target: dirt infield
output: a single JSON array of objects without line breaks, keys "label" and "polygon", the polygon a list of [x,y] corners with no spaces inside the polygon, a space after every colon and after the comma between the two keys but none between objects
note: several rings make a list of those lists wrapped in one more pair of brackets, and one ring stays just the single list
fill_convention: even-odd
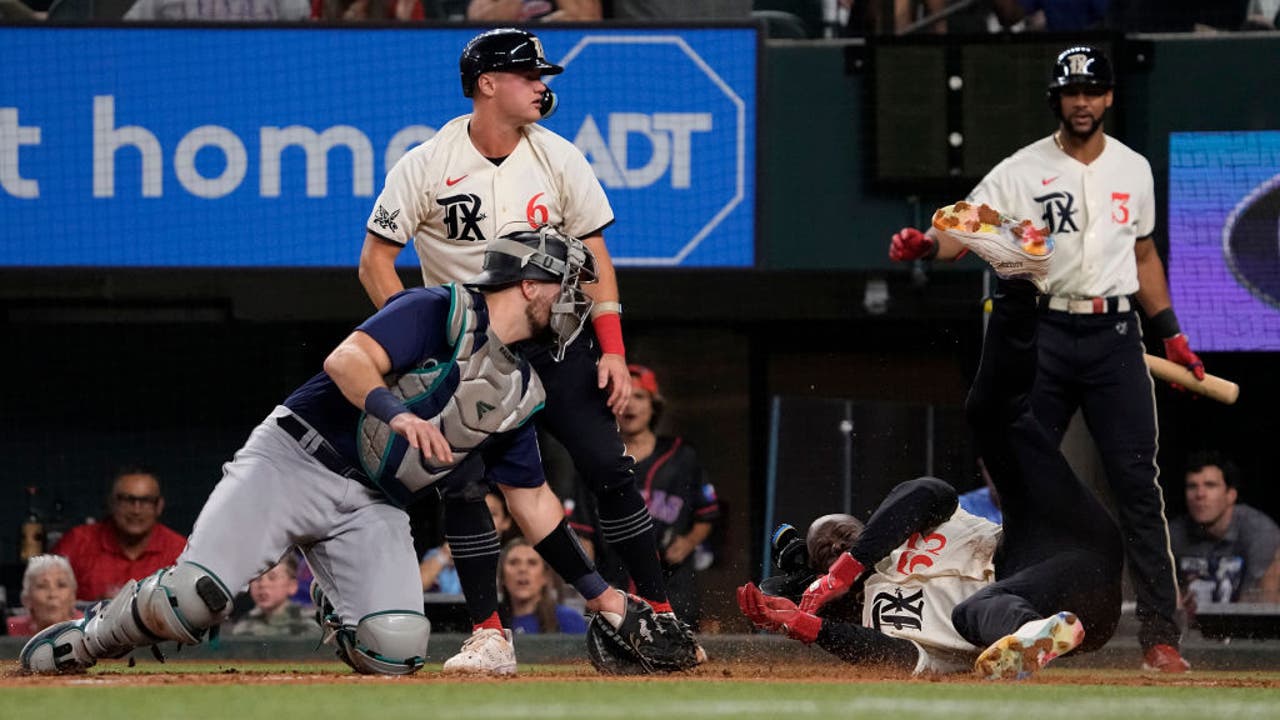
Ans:
[{"label": "dirt infield", "polygon": [[[234,664],[171,662],[163,666],[130,668],[124,661],[104,663],[85,674],[54,676],[34,676],[21,673],[14,662],[0,666],[0,688],[21,687],[172,686],[343,684],[535,683],[549,681],[590,682],[635,681],[656,683],[698,681],[714,682],[727,680],[773,682],[862,683],[884,682],[973,684],[985,682],[966,675],[915,678],[896,673],[832,664],[787,664],[740,661],[714,661],[691,672],[642,677],[612,677],[599,675],[588,664],[543,665],[525,669],[514,678],[473,678],[448,676],[429,670],[407,677],[367,676],[354,674],[335,663],[332,670],[296,669],[299,663],[291,661],[245,663],[254,669],[237,669]],[[1193,672],[1182,676],[1163,676],[1130,671],[1050,669],[1026,683],[1053,685],[1089,685],[1280,689],[1280,673]]]}]

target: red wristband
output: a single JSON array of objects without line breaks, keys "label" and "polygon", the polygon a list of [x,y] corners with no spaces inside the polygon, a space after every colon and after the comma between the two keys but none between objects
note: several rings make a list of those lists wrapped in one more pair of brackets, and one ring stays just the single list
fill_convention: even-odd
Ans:
[{"label": "red wristband", "polygon": [[847,551],[840,555],[834,563],[830,566],[829,573],[840,581],[847,587],[851,586],[862,574],[865,569],[863,565]]},{"label": "red wristband", "polygon": [[610,312],[598,315],[592,319],[593,328],[600,346],[602,353],[625,356],[625,351],[619,314]]}]

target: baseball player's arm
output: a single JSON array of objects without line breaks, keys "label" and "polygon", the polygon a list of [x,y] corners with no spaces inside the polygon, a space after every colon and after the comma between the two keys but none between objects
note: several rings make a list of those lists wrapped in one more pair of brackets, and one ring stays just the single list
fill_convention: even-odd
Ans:
[{"label": "baseball player's arm", "polygon": [[1191,350],[1187,336],[1183,334],[1172,307],[1163,264],[1151,236],[1138,239],[1134,248],[1139,286],[1137,298],[1148,318],[1148,327],[1163,340],[1166,358],[1191,370],[1198,380],[1203,380],[1205,375],[1204,365],[1200,358]]},{"label": "baseball player's arm", "polygon": [[700,521],[694,523],[688,534],[675,537],[664,552],[665,559],[669,564],[676,565],[682,562],[703,542],[710,536],[713,526],[710,522]]},{"label": "baseball player's arm", "polygon": [[851,664],[870,664],[898,670],[914,671],[919,662],[919,650],[915,644],[905,639],[891,637],[876,630],[852,623],[824,619],[816,640],[817,644],[825,650]]},{"label": "baseball player's arm", "polygon": [[324,361],[324,370],[352,404],[387,423],[393,431],[404,436],[412,447],[421,451],[425,459],[435,458],[445,463],[452,463],[453,458],[449,444],[435,425],[409,411],[388,389],[383,378],[393,367],[386,349],[365,332],[358,330],[347,337]]},{"label": "baseball player's arm", "polygon": [[381,309],[390,297],[403,290],[404,286],[396,271],[395,262],[403,246],[380,237],[371,232],[367,232],[361,252],[358,270],[358,277],[367,294],[377,309]]},{"label": "baseball player's arm", "polygon": [[592,310],[592,322],[602,353],[598,366],[598,387],[608,391],[608,405],[615,414],[622,414],[631,395],[631,378],[626,363],[620,320],[619,292],[616,274],[602,234],[598,233],[584,238],[584,242],[594,255],[598,282],[583,287],[595,304]]}]

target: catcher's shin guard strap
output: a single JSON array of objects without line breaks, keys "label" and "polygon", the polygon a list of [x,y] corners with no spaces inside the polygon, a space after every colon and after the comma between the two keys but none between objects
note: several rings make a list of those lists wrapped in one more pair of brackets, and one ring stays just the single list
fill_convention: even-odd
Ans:
[{"label": "catcher's shin guard strap", "polygon": [[393,675],[409,675],[421,669],[425,663],[431,624],[423,614],[409,611],[388,611],[364,617],[355,628],[345,628],[337,633],[338,656],[358,672],[364,674]]},{"label": "catcher's shin guard strap", "polygon": [[567,520],[562,520],[553,531],[533,547],[565,581],[573,585],[584,598],[591,600],[603,594],[609,587],[596,571],[574,533],[570,528]]},{"label": "catcher's shin guard strap", "polygon": [[197,644],[202,640],[207,629],[221,623],[230,613],[232,596],[219,579],[201,566],[191,563],[184,563],[174,567],[163,569],[138,582],[128,584],[109,602],[92,614],[85,627],[86,645],[95,657],[119,657],[138,647],[169,640],[185,644]]}]

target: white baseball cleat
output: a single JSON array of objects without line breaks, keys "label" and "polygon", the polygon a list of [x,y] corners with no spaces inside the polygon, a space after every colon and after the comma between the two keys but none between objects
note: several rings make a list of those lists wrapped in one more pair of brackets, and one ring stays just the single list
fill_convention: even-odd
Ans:
[{"label": "white baseball cleat", "polygon": [[963,202],[938,209],[931,222],[935,229],[952,237],[988,262],[1001,278],[1023,278],[1033,280],[1043,293],[1049,270],[1049,262],[1054,250],[1054,243],[1046,228],[1036,228],[1030,220],[1019,220],[1003,214],[985,204],[979,205]]},{"label": "white baseball cleat", "polygon": [[450,673],[484,674],[493,675],[514,675],[517,671],[517,665],[511,630],[507,629],[501,630],[482,628],[476,630],[463,644],[460,652],[446,661],[443,666],[443,672]]},{"label": "white baseball cleat", "polygon": [[1026,679],[1057,657],[1071,651],[1080,645],[1085,635],[1085,630],[1075,614],[1068,612],[1060,612],[1047,618],[1026,623],[1015,632],[1000,639],[985,650],[978,658],[975,664],[975,674],[981,678],[990,680],[1007,679]]},{"label": "white baseball cleat", "polygon": [[83,672],[95,664],[96,660],[87,648],[84,633],[85,619],[79,619],[57,623],[42,630],[27,641],[20,654],[20,665],[24,672],[40,674],[73,673]]}]

